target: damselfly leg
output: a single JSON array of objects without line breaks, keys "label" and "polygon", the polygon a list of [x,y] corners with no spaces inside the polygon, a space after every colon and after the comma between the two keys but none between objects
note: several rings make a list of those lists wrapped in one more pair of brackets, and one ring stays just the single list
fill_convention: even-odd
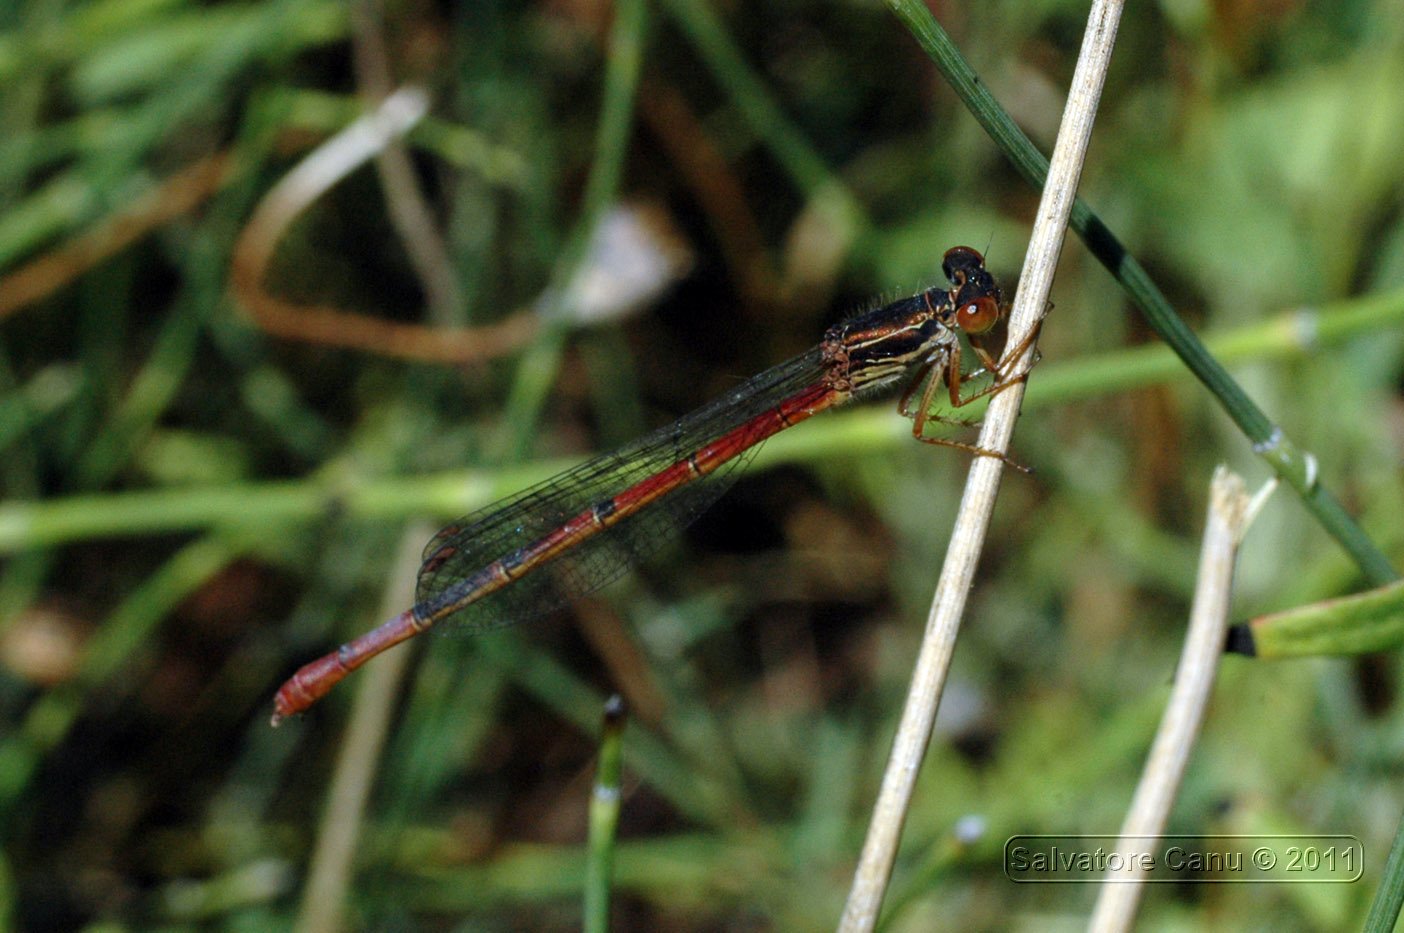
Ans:
[{"label": "damselfly leg", "polygon": [[[960,344],[956,341],[941,349],[916,372],[899,402],[898,409],[901,416],[913,418],[913,437],[924,443],[955,448],[975,455],[993,457],[1024,473],[1032,473],[1030,469],[999,452],[949,438],[925,434],[927,424],[933,421],[951,426],[978,427],[979,421],[952,417],[935,411],[937,394],[942,383],[947,387],[951,409],[959,409],[980,399],[995,395],[1013,385],[1023,382],[1037,361],[1037,355],[1017,373],[1006,372],[1014,368],[1036,340],[1042,325],[1042,316],[1028,334],[997,361],[992,358],[987,349],[975,341],[980,337],[988,337],[994,325],[971,334],[971,348],[983,365],[969,374],[962,373]],[[971,380],[987,374],[992,378],[989,384],[969,394],[962,394],[963,387]],[[911,399],[920,390],[920,399],[915,409],[911,405]]]}]

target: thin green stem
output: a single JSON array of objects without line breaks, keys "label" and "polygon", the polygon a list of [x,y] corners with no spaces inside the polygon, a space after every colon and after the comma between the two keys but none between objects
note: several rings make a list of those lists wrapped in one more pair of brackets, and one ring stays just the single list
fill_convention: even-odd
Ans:
[{"label": "thin green stem", "polygon": [[583,929],[589,933],[606,933],[609,928],[609,906],[621,800],[622,742],[626,711],[623,699],[616,694],[606,702],[598,768],[590,800]]},{"label": "thin green stem", "polygon": [[[601,218],[616,200],[632,125],[637,89],[648,25],[644,0],[620,0],[615,6],[615,18],[607,46],[607,61],[600,119],[591,171],[586,184],[581,213],[563,251],[550,293],[558,304],[564,297],[586,254],[587,247]],[[548,325],[520,362],[515,383],[503,409],[506,432],[502,445],[507,460],[518,460],[523,455],[555,378],[568,331],[568,322],[555,306],[541,309]]]},{"label": "thin green stem", "polygon": [[711,76],[719,82],[750,127],[764,142],[806,196],[811,197],[837,184],[837,179],[803,134],[780,109],[760,78],[753,72],[727,33],[711,5],[700,0],[664,0],[669,12],[707,64]]}]

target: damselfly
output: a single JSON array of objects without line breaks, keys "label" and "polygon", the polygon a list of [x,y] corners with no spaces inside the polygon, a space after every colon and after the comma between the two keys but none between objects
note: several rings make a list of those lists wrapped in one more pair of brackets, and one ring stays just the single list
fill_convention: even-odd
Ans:
[{"label": "damselfly", "polygon": [[[276,693],[273,723],[308,709],[345,676],[384,650],[451,619],[478,630],[509,624],[543,612],[613,580],[705,509],[726,489],[725,477],[767,438],[826,409],[892,385],[914,373],[898,409],[911,418],[916,439],[1006,460],[1001,454],[925,432],[932,410],[943,384],[953,409],[1002,390],[1025,376],[1004,371],[1024,355],[1032,335],[997,361],[984,345],[1003,314],[1001,294],[979,251],[957,246],[944,254],[943,269],[951,284],[886,305],[828,329],[819,346],[750,379],[725,396],[615,452],[599,456],[442,529],[425,547],[414,607],[297,671]],[[960,332],[964,330],[991,383],[963,397]]]}]

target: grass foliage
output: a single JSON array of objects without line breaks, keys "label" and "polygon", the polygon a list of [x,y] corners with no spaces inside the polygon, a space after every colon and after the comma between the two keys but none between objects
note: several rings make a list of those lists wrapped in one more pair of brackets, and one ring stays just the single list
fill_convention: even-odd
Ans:
[{"label": "grass foliage", "polygon": [[[0,890],[0,928],[273,928],[329,917],[300,903],[360,673],[307,716],[270,731],[271,693],[294,668],[380,620],[383,593],[406,578],[390,557],[418,521],[444,522],[695,407],[808,345],[847,311],[936,282],[946,246],[975,245],[1006,282],[1017,272],[1036,198],[946,87],[901,21],[876,4],[677,0],[611,5],[387,2],[370,12],[326,0],[32,2],[0,12]],[[357,929],[575,928],[581,919],[587,816],[602,701],[616,690],[629,699],[611,914],[617,929],[827,928],[840,913],[966,466],[964,457],[910,442],[908,426],[882,402],[814,419],[769,443],[736,489],[657,560],[559,617],[472,638],[436,638],[414,650],[355,841],[344,922]],[[1001,868],[1002,841],[1013,833],[1112,833],[1119,826],[1179,654],[1211,470],[1225,461],[1258,483],[1268,475],[1235,426],[1138,321],[1113,279],[1070,237],[1014,449],[1035,476],[1008,475],[887,905],[890,930],[1083,923],[1093,894],[1085,885],[1011,885]],[[1404,22],[1395,3],[1132,4],[1125,19],[1080,191],[1262,409],[1319,462],[1321,477],[1397,567],[1404,552]],[[1396,658],[1227,662],[1170,831],[1201,833],[1354,833],[1367,852],[1363,884],[1154,886],[1141,916],[1157,926],[1355,927],[1364,919],[1404,802],[1404,712]],[[528,349],[464,367],[423,363],[268,336],[229,296],[229,255],[255,204],[310,148],[359,114],[378,44],[392,80],[426,87],[432,115],[409,136],[415,176],[438,229],[454,300],[431,302],[373,168],[364,168],[322,197],[279,244],[267,287],[284,298],[446,328],[485,325],[527,306],[549,308],[578,267],[592,223],[615,202],[646,203],[689,246],[692,270],[661,299],[628,318],[588,329],[548,324]],[[937,4],[937,15],[994,94],[1045,152],[1051,146],[1086,12],[1080,3]],[[1278,492],[1250,532],[1238,567],[1236,609],[1242,618],[1365,589],[1363,574],[1291,495]],[[193,195],[170,179],[216,157],[228,161]]]}]

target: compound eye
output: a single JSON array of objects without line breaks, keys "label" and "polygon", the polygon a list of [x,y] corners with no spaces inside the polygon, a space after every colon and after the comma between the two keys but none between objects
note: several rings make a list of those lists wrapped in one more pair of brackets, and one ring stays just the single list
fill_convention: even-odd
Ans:
[{"label": "compound eye", "polygon": [[1000,317],[1000,308],[998,303],[993,297],[983,296],[958,307],[956,314],[956,321],[959,327],[970,334],[982,334],[991,329]]}]

